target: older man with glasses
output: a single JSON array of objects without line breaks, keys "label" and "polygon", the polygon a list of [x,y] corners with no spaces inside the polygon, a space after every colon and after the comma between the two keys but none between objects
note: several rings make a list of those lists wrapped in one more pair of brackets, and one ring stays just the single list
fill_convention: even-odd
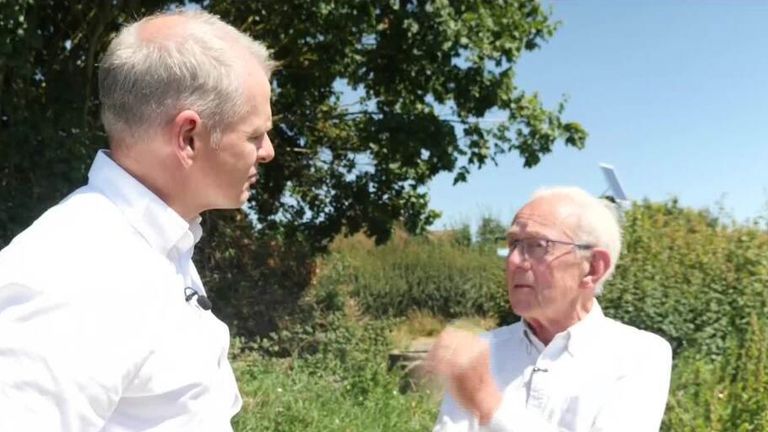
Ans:
[{"label": "older man with glasses", "polygon": [[428,356],[427,368],[446,381],[447,389],[434,432],[535,432],[658,431],[666,404],[671,370],[671,347],[660,337],[605,317],[595,297],[613,272],[621,250],[621,232],[615,210],[611,204],[573,186],[539,190],[516,215],[507,234],[509,250],[506,260],[508,298],[512,309],[522,320],[479,337],[457,329],[447,329],[440,336]]}]

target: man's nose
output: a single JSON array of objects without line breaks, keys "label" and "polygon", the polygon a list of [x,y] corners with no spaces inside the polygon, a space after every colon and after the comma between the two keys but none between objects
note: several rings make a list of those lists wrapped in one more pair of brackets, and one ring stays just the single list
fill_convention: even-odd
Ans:
[{"label": "man's nose", "polygon": [[257,163],[267,163],[271,161],[274,157],[274,149],[271,140],[268,135],[265,135],[260,145],[257,150]]}]

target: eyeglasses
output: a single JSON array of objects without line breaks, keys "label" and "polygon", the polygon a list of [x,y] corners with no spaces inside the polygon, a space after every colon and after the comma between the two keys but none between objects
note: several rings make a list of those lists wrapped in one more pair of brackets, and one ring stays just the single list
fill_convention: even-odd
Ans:
[{"label": "eyeglasses", "polygon": [[508,239],[508,258],[514,251],[519,249],[521,256],[528,260],[541,260],[550,254],[554,245],[558,244],[570,246],[580,250],[588,250],[595,247],[591,245],[541,238],[526,238],[524,239]]}]

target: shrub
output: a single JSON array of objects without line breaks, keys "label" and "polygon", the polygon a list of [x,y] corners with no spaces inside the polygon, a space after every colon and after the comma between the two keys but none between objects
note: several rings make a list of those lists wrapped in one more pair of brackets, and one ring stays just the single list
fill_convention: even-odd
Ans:
[{"label": "shrub", "polygon": [[285,239],[278,232],[269,237],[255,238],[252,222],[243,211],[219,211],[209,214],[204,220],[204,235],[195,253],[195,261],[213,303],[213,312],[230,326],[231,335],[249,338],[259,337],[278,330],[280,319],[295,314],[300,300],[304,295],[315,274],[315,258],[308,247],[298,238]]},{"label": "shrub", "polygon": [[346,254],[338,252],[329,258],[325,265],[344,267],[342,272],[336,271],[328,281],[322,274],[317,285],[324,286],[336,285],[341,287],[358,301],[364,312],[378,318],[389,317],[404,317],[410,312],[422,310],[449,319],[472,315],[487,316],[509,315],[508,311],[502,262],[491,252],[469,247],[461,247],[448,240],[417,238],[411,238],[400,244],[389,244],[372,250],[361,250]]},{"label": "shrub", "polygon": [[753,314],[745,334],[735,333],[729,338],[724,356],[716,360],[693,351],[686,352],[676,362],[673,374],[672,387],[662,430],[673,432],[705,431],[718,432],[768,431],[768,397],[764,394],[768,384],[768,338],[765,321],[757,319]]},{"label": "shrub", "polygon": [[746,332],[750,314],[764,315],[768,303],[766,293],[768,278],[768,235],[753,226],[725,226],[706,212],[680,208],[674,200],[663,204],[642,203],[636,205],[624,215],[624,251],[617,267],[614,279],[608,282],[604,293],[600,300],[608,315],[641,328],[661,334],[671,342],[676,353],[691,347],[704,354],[717,356],[723,352],[727,336],[734,332]]},{"label": "shrub", "polygon": [[[258,343],[260,350],[237,354],[234,364],[244,401],[244,407],[233,423],[237,431],[347,431],[421,431],[430,429],[436,414],[436,404],[432,395],[425,393],[400,394],[399,390],[401,374],[387,369],[387,353],[391,347],[388,337],[391,321],[368,321],[348,306],[345,311],[336,311],[317,315],[308,332],[296,322],[294,327],[289,327]],[[267,358],[258,353],[265,350],[269,352],[293,352],[288,358]],[[296,345],[303,340],[311,343]]]}]

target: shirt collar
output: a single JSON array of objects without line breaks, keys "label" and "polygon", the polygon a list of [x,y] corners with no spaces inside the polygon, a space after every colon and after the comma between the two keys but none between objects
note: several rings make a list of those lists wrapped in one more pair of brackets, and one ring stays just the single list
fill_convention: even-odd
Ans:
[{"label": "shirt collar", "polygon": [[[600,306],[596,299],[593,299],[592,307],[589,313],[582,319],[554,337],[552,342],[564,338],[566,342],[566,350],[574,357],[586,350],[591,350],[589,346],[599,342],[599,335],[597,334],[601,321],[605,318]],[[529,325],[525,320],[521,320],[522,324],[520,327],[520,337],[528,344],[541,353],[546,347],[535,335]]]},{"label": "shirt collar", "polygon": [[526,345],[535,349],[539,354],[543,352],[546,347],[538,338],[533,331],[529,324],[523,319],[521,319],[521,331],[520,335]]},{"label": "shirt collar", "polygon": [[99,150],[91,167],[88,176],[89,180],[88,185],[99,190],[119,208],[125,214],[128,221],[145,239],[151,247],[165,256],[175,247],[183,251],[191,250],[202,236],[201,218],[199,216],[193,221],[189,223],[163,201],[111,159],[108,150]]}]

